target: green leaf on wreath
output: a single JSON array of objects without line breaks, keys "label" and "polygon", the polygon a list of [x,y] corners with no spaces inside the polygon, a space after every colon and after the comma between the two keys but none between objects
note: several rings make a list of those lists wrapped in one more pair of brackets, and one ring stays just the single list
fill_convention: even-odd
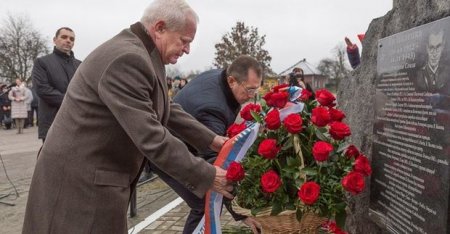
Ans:
[{"label": "green leaf on wreath", "polygon": [[296,217],[299,222],[302,218],[303,214],[304,213],[300,210],[302,209],[297,209],[296,213]]},{"label": "green leaf on wreath", "polygon": [[343,145],[342,143],[336,151],[338,153],[343,152],[347,147],[348,149],[349,144],[347,143],[343,143]]},{"label": "green leaf on wreath", "polygon": [[282,212],[282,207],[281,203],[277,202],[274,202],[272,205],[272,210],[270,215],[274,216],[277,215]]},{"label": "green leaf on wreath", "polygon": [[309,176],[317,175],[317,171],[315,169],[311,168],[304,167],[306,168],[301,169],[302,172]]},{"label": "green leaf on wreath", "polygon": [[283,145],[282,149],[283,151],[293,148],[293,145],[291,140],[287,140]]},{"label": "green leaf on wreath", "polygon": [[346,214],[345,209],[342,209],[337,212],[335,217],[336,223],[339,227],[343,228],[345,226]]},{"label": "green leaf on wreath", "polygon": [[287,157],[287,165],[290,167],[298,167],[299,165],[300,164],[298,159],[296,158],[289,157],[288,159]]},{"label": "green leaf on wreath", "polygon": [[250,111],[250,113],[256,122],[261,123],[262,123],[262,120],[260,115],[259,114],[259,113],[252,111]]},{"label": "green leaf on wreath", "polygon": [[317,137],[318,138],[323,141],[328,141],[327,137],[320,131],[320,127],[319,129],[316,129],[315,133]]}]

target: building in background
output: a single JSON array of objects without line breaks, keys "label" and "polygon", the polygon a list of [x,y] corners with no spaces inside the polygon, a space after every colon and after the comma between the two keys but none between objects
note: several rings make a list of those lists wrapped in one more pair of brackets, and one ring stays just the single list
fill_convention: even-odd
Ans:
[{"label": "building in background", "polygon": [[309,83],[312,87],[315,90],[325,88],[325,87],[328,82],[328,77],[327,77],[323,75],[312,65],[306,61],[306,58],[303,58],[303,59],[291,66],[286,69],[282,72],[278,74],[279,80],[278,79],[279,84],[284,82],[284,78],[292,72],[295,67],[297,67],[301,68],[304,72],[304,76],[305,82]]}]

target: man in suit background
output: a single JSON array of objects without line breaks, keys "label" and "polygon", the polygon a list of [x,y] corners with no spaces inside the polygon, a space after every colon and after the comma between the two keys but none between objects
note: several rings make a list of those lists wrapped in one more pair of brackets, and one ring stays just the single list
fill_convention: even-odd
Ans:
[{"label": "man in suit background", "polygon": [[211,165],[202,159],[193,156],[183,142],[170,133],[169,129],[175,129],[180,138],[202,152],[208,148],[218,151],[227,138],[217,135],[181,109],[180,105],[169,102],[164,64],[175,64],[180,56],[190,53],[190,44],[195,36],[198,20],[198,16],[184,0],[154,0],[145,11],[141,20],[98,47],[81,64],[70,84],[60,109],[48,133],[37,162],[30,189],[24,223],[23,233],[127,233],[127,211],[129,199],[144,165],[147,160],[178,181],[186,188],[197,196],[202,197],[209,189],[213,189],[227,197],[231,198],[232,185],[227,182],[225,170]]},{"label": "man in suit background", "polygon": [[38,130],[38,138],[44,142],[48,131],[61,105],[69,83],[73,76],[81,61],[75,58],[72,50],[75,40],[75,35],[72,29],[66,27],[62,27],[57,30],[53,39],[54,45],[53,53],[36,59],[33,67],[32,74],[33,90],[34,88],[39,99],[38,119],[40,120]]}]

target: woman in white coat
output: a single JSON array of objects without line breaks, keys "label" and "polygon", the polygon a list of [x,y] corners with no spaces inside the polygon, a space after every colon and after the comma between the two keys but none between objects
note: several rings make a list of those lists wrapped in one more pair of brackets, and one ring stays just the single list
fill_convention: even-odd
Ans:
[{"label": "woman in white coat", "polygon": [[14,119],[17,130],[18,129],[17,133],[19,134],[23,133],[24,122],[28,115],[27,111],[27,107],[25,101],[27,98],[27,93],[25,89],[24,85],[20,79],[16,79],[16,86],[13,87],[9,93],[8,97],[11,101],[11,118]]}]

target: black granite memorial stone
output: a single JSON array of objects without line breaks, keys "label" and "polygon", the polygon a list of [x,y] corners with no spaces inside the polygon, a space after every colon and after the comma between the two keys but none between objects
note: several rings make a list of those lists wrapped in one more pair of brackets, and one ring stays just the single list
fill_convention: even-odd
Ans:
[{"label": "black granite memorial stone", "polygon": [[391,233],[423,233],[432,234],[449,233],[449,187],[450,179],[449,172],[450,150],[450,16],[379,40],[378,49],[374,133],[370,203],[369,215],[378,224]]}]

